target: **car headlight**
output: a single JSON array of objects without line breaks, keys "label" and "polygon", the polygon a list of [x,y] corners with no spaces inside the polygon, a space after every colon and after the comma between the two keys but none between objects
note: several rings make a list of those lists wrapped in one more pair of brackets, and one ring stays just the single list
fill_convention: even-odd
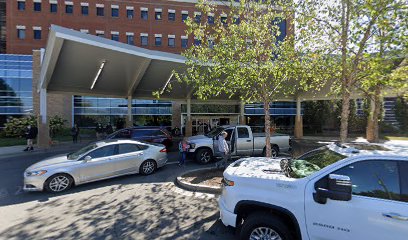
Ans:
[{"label": "car headlight", "polygon": [[189,144],[191,149],[193,149],[197,146],[196,145],[195,143],[191,143]]},{"label": "car headlight", "polygon": [[43,175],[48,171],[44,170],[41,170],[37,171],[28,172],[27,171],[26,176],[30,177],[28,176],[41,176]]}]

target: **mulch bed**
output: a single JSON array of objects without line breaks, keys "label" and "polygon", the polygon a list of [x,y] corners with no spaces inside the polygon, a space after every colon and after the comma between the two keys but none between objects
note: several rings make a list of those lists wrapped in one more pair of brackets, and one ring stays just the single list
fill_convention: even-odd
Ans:
[{"label": "mulch bed", "polygon": [[206,185],[208,186],[219,187],[223,178],[223,169],[209,169],[209,170],[191,173],[186,174],[182,176],[183,181],[185,181],[193,184]]}]

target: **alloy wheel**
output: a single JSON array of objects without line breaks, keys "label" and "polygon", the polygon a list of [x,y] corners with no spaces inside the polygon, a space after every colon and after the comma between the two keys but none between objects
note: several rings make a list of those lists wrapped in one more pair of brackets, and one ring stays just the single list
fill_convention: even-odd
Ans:
[{"label": "alloy wheel", "polygon": [[155,164],[151,161],[146,161],[143,165],[142,169],[144,174],[148,175],[149,174],[153,173],[153,172],[155,168]]},{"label": "alloy wheel", "polygon": [[69,187],[70,183],[70,181],[68,177],[64,176],[61,175],[61,176],[54,177],[50,182],[49,185],[49,187],[52,191],[57,192],[63,191],[67,189]]},{"label": "alloy wheel", "polygon": [[202,160],[200,161],[206,163],[210,161],[211,157],[208,151],[203,151],[205,152],[202,152],[201,157],[200,159]]},{"label": "alloy wheel", "polygon": [[268,227],[257,227],[259,228],[255,228],[251,233],[249,239],[252,240],[282,240],[282,239],[278,233],[274,230]]}]

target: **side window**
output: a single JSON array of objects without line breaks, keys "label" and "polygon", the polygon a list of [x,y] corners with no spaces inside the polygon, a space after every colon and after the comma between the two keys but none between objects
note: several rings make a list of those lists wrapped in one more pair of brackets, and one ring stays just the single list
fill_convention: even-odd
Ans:
[{"label": "side window", "polygon": [[238,130],[238,138],[249,138],[249,132],[247,128],[240,127],[236,130]]},{"label": "side window", "polygon": [[139,145],[133,144],[119,144],[118,147],[118,154],[124,154],[132,152],[135,152],[140,150],[138,146]]},{"label": "side window", "polygon": [[138,147],[140,150],[144,150],[148,149],[148,146],[144,145],[138,145]]},{"label": "side window", "polygon": [[94,160],[94,158],[100,158],[115,155],[115,145],[111,145],[103,147],[102,147],[95,150],[88,154],[87,155],[87,156],[91,156]]},{"label": "side window", "polygon": [[352,183],[352,192],[354,195],[358,195],[391,200],[400,200],[400,189],[399,178],[398,163],[395,161],[369,160],[371,161],[364,161],[351,164],[334,172],[336,174],[349,176]]},{"label": "side window", "polygon": [[130,130],[125,129],[125,130],[120,131],[115,137],[116,138],[130,138]]},{"label": "side window", "polygon": [[401,162],[399,166],[400,166],[400,174],[401,192],[401,201],[408,202],[408,162],[404,161],[406,162]]}]

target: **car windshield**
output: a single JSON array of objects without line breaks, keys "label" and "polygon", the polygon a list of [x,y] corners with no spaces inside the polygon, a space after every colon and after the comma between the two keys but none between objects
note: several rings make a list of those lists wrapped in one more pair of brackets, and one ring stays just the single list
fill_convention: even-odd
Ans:
[{"label": "car windshield", "polygon": [[89,145],[75,152],[71,153],[67,155],[68,160],[75,160],[79,158],[81,156],[87,152],[96,148],[97,148],[97,145],[96,144],[93,144]]},{"label": "car windshield", "polygon": [[218,127],[211,130],[211,131],[204,135],[211,138],[213,138],[215,136],[217,136],[226,128],[220,127]]},{"label": "car windshield", "polygon": [[297,158],[290,161],[290,168],[291,166],[290,176],[296,178],[303,178],[308,176],[316,172],[325,167],[345,158],[347,157],[331,150],[326,146],[317,149],[313,151],[307,153]]}]

